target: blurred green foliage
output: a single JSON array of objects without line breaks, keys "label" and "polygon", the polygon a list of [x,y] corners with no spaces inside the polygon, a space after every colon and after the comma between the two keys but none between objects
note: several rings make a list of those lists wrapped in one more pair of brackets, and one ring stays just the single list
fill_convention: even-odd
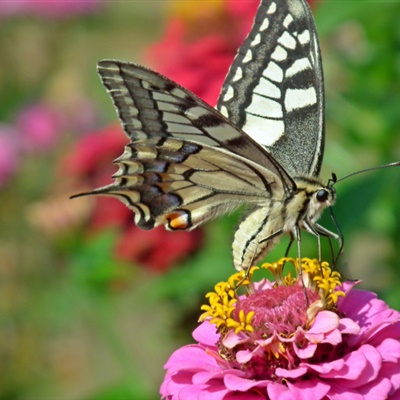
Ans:
[{"label": "blurred green foliage", "polygon": [[[0,399],[82,399],[95,400],[156,399],[163,374],[162,367],[174,349],[190,341],[190,332],[195,326],[205,294],[217,282],[232,272],[230,246],[238,215],[229,216],[208,224],[204,246],[200,252],[165,274],[154,274],[136,265],[128,265],[114,259],[111,249],[115,239],[115,231],[106,231],[89,240],[81,233],[66,234],[57,240],[40,233],[28,221],[27,214],[31,204],[42,199],[59,178],[54,167],[67,148],[76,140],[76,136],[67,132],[51,152],[32,155],[21,160],[19,171],[0,193],[0,333],[1,337]],[[327,180],[333,170],[340,178],[354,171],[400,159],[400,2],[348,2],[320,1],[315,13],[321,43],[326,80],[327,113],[325,158],[322,177]],[[161,37],[166,14],[157,2],[111,2],[96,14],[59,21],[44,21],[37,18],[19,17],[2,21],[0,28],[0,119],[8,123],[23,104],[45,98],[56,103],[79,92],[89,96],[100,110],[99,124],[115,120],[115,114],[95,74],[94,65],[98,59],[111,58],[139,61],[147,46]],[[364,280],[363,287],[376,291],[395,308],[400,308],[398,247],[400,243],[400,170],[395,168],[367,173],[337,184],[338,200],[334,212],[345,237],[345,251],[341,266],[349,277]],[[304,235],[303,254],[315,255],[315,240]],[[268,259],[280,257],[287,248],[286,241],[277,247]],[[324,225],[333,227],[328,215],[324,216]]]}]

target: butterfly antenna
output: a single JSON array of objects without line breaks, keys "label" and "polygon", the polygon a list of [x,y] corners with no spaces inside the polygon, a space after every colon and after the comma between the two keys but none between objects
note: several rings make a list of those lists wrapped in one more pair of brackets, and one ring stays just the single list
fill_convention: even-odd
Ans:
[{"label": "butterfly antenna", "polygon": [[345,176],[342,178],[338,179],[336,178],[336,174],[332,173],[332,178],[328,181],[331,182],[332,180],[332,186],[335,184],[348,178],[359,174],[376,170],[381,169],[387,168],[400,166],[400,161],[396,161],[398,162],[394,162],[374,167],[372,167],[357,171]]}]

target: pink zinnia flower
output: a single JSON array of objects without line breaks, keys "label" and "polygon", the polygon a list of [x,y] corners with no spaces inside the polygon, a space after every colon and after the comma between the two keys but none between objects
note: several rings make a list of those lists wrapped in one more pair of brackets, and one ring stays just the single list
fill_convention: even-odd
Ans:
[{"label": "pink zinnia flower", "polygon": [[21,134],[23,140],[26,145],[26,150],[47,150],[53,146],[60,135],[64,127],[63,119],[60,113],[48,106],[42,103],[37,103],[22,110],[16,119],[16,125]]},{"label": "pink zinnia flower", "polygon": [[[325,263],[319,263],[315,260],[303,259],[301,278],[282,277],[283,266],[288,259],[283,259],[276,263],[263,265],[276,275],[274,284],[265,279],[252,283],[254,269],[250,270],[247,279],[243,272],[233,275],[228,282],[222,282],[215,287],[215,292],[208,294],[210,305],[203,307],[202,324],[192,333],[197,344],[185,346],[173,353],[165,366],[167,373],[161,388],[162,397],[166,399],[247,399],[299,399],[310,400],[329,399],[333,400],[352,399],[400,399],[400,313],[391,309],[371,292],[354,289],[355,283],[340,283],[338,272],[332,272]],[[249,285],[248,294],[236,297],[236,289],[244,283]],[[289,259],[296,266],[297,261]]]},{"label": "pink zinnia flower", "polygon": [[42,17],[61,18],[72,17],[70,16],[92,13],[102,6],[99,0],[23,0],[9,0],[0,2],[0,16],[27,15],[33,15]]}]

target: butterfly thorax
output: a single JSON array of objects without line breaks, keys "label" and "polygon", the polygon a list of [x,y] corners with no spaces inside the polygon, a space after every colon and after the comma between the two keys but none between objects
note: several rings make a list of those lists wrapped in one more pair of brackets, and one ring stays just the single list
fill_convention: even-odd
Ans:
[{"label": "butterfly thorax", "polygon": [[334,204],[335,198],[335,190],[330,186],[324,185],[317,178],[303,177],[294,178],[297,188],[282,199],[273,198],[261,207],[256,207],[243,218],[235,234],[233,245],[234,262],[236,269],[247,269],[254,263],[263,258],[275,245],[283,234],[288,234],[296,237],[301,228],[315,234],[319,228],[317,221],[325,208]]}]

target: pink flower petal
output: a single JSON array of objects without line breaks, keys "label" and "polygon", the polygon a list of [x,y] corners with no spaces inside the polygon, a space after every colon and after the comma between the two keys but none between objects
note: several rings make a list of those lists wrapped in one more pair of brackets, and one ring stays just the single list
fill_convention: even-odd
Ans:
[{"label": "pink flower petal", "polygon": [[211,324],[207,321],[205,321],[199,325],[193,332],[192,335],[195,340],[201,344],[202,344],[208,347],[216,348],[215,346],[220,336],[217,332],[217,330],[216,326]]},{"label": "pink flower petal", "polygon": [[382,357],[384,361],[394,362],[398,362],[400,358],[400,345],[399,341],[396,340],[391,338],[386,338],[380,345],[376,346],[377,351],[378,350]]},{"label": "pink flower petal", "polygon": [[338,315],[330,311],[325,310],[318,313],[316,317],[314,322],[309,330],[307,331],[306,336],[316,334],[326,333],[338,328],[339,324],[339,319]]},{"label": "pink flower petal", "polygon": [[295,379],[305,375],[308,371],[308,370],[305,366],[290,370],[289,370],[281,368],[278,367],[276,370],[276,374],[278,377]]},{"label": "pink flower petal", "polygon": [[294,396],[286,386],[278,383],[273,382],[269,385],[267,389],[268,397],[269,399],[280,400],[296,400]]},{"label": "pink flower petal", "polygon": [[163,397],[168,397],[166,396],[170,393],[178,394],[185,386],[193,386],[191,378],[192,378],[192,374],[185,371],[181,371],[172,376],[171,377],[168,373],[160,389],[160,392]]},{"label": "pink flower petal", "polygon": [[388,311],[388,306],[382,301],[377,299],[377,297],[375,293],[365,291],[357,289],[353,289],[345,298],[340,298],[339,306],[340,310],[344,312],[347,316],[357,322],[362,326],[362,322],[367,318],[370,319],[384,311]]},{"label": "pink flower petal", "polygon": [[[345,368],[334,373],[334,378],[340,381],[343,379],[348,380],[345,385],[349,388],[355,388],[366,384],[374,380],[378,375],[381,365],[382,358],[378,351],[370,345],[365,345],[345,358],[346,362]],[[332,373],[324,375],[324,379],[329,376],[333,378]]]},{"label": "pink flower petal", "polygon": [[380,371],[380,375],[389,379],[392,385],[392,391],[393,393],[398,391],[400,394],[400,364],[398,363],[383,363],[382,367]]},{"label": "pink flower petal", "polygon": [[221,379],[221,380],[227,375],[231,375],[240,377],[244,377],[245,375],[244,371],[231,369],[227,370],[221,369],[220,370],[206,371],[199,372],[194,374],[192,380],[193,383],[197,385],[209,383],[210,380],[215,379]]},{"label": "pink flower petal", "polygon": [[270,383],[270,381],[264,380],[255,380],[243,378],[229,374],[224,376],[224,382],[227,388],[233,391],[239,391],[244,392],[256,387],[259,388],[263,387],[267,387]]},{"label": "pink flower petal", "polygon": [[308,368],[318,373],[319,374],[324,375],[324,377],[328,374],[332,372],[335,374],[336,372],[341,370],[345,364],[345,363],[344,359],[339,359],[331,362],[327,362],[320,364],[314,364],[304,363],[307,367]]},{"label": "pink flower petal", "polygon": [[366,368],[367,362],[363,353],[358,351],[355,351],[343,357],[345,362],[340,370],[334,370],[330,372],[325,374],[321,374],[322,378],[325,379],[331,378],[334,379],[344,378],[343,379],[355,381],[355,380],[359,379],[364,369]]},{"label": "pink flower petal", "polygon": [[251,360],[253,354],[251,351],[247,350],[241,350],[243,351],[238,351],[236,355],[236,360],[241,364],[243,364]]},{"label": "pink flower petal", "polygon": [[364,400],[364,397],[356,391],[352,389],[348,388],[344,385],[341,385],[336,382],[330,382],[331,388],[327,395],[327,398],[331,400]]},{"label": "pink flower petal", "polygon": [[248,341],[248,336],[247,336],[241,332],[240,331],[238,335],[233,331],[231,331],[224,337],[223,342],[224,346],[228,348],[232,349],[238,345],[239,344],[244,343]]},{"label": "pink flower petal", "polygon": [[[376,346],[380,344],[386,337],[399,338],[400,336],[400,322],[392,321],[389,320],[388,322],[382,322],[374,325],[367,330],[363,328],[363,330],[360,334],[359,342],[363,343],[367,341],[369,344]],[[387,320],[386,316],[382,316],[382,321]]]},{"label": "pink flower petal", "polygon": [[341,333],[344,334],[348,334],[355,335],[359,333],[361,329],[359,325],[349,318],[341,318],[339,324],[339,328]]},{"label": "pink flower petal", "polygon": [[298,347],[296,343],[294,343],[294,348],[296,355],[300,358],[304,360],[313,357],[318,347],[317,344],[308,343],[307,345],[301,348]]},{"label": "pink flower petal", "polygon": [[220,384],[213,384],[213,385],[187,386],[180,391],[178,395],[178,399],[181,400],[195,399],[200,400],[221,400],[225,399],[225,395],[229,393],[229,391],[224,385]]},{"label": "pink flower petal", "polygon": [[341,332],[337,329],[336,329],[331,332],[327,333],[321,343],[327,343],[331,344],[335,346],[342,342],[342,336]]},{"label": "pink flower petal", "polygon": [[323,399],[330,389],[330,385],[315,378],[310,379],[297,381],[296,383],[287,382],[288,387],[291,393],[293,393],[295,400],[309,400],[311,399],[316,400]]},{"label": "pink flower petal", "polygon": [[262,280],[253,284],[254,285],[254,289],[255,291],[259,291],[273,289],[273,285],[272,282],[266,279],[262,279]]},{"label": "pink flower petal", "polygon": [[164,368],[169,370],[171,374],[176,371],[185,370],[195,371],[208,370],[219,370],[220,368],[214,357],[210,356],[203,348],[197,345],[187,345],[178,350],[173,353],[165,365]]},{"label": "pink flower petal", "polygon": [[388,396],[392,388],[390,381],[386,378],[378,378],[372,382],[357,389],[363,395],[365,400],[383,400],[388,399]]}]

